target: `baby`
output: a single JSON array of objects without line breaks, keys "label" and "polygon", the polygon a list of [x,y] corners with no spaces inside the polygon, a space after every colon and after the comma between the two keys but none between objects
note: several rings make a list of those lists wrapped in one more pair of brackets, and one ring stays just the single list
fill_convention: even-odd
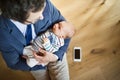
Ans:
[{"label": "baby", "polygon": [[[39,53],[39,49],[41,48],[49,52],[53,53],[59,50],[60,47],[64,45],[64,39],[69,38],[70,38],[74,35],[75,31],[73,26],[71,25],[66,25],[66,23],[62,22],[58,22],[60,23],[56,23],[52,28],[53,29],[48,29],[48,30],[41,34],[35,39],[30,43],[32,44],[24,48],[23,53],[23,54],[27,56],[26,63],[27,61],[28,66],[33,67],[39,63],[34,57],[33,55],[33,51],[36,51],[38,54],[42,56],[43,55]],[[42,67],[43,66],[46,65],[41,63]]]}]

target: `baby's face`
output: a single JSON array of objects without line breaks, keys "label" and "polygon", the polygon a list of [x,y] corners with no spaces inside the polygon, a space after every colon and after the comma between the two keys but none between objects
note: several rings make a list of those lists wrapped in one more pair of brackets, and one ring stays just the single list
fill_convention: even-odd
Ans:
[{"label": "baby's face", "polygon": [[66,39],[64,38],[71,38],[74,34],[75,33],[74,26],[72,24],[65,22],[60,22],[56,24],[53,26],[53,33],[55,33],[58,37]]},{"label": "baby's face", "polygon": [[58,23],[54,25],[53,28],[53,33],[59,37],[60,38],[66,38],[67,36],[66,37],[66,33],[63,29],[63,26]]}]

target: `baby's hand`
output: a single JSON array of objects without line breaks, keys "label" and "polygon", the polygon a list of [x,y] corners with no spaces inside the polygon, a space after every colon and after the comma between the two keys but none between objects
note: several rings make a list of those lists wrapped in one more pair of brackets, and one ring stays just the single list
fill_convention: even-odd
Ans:
[{"label": "baby's hand", "polygon": [[43,43],[45,43],[49,42],[49,39],[48,38],[44,38],[43,41]]}]

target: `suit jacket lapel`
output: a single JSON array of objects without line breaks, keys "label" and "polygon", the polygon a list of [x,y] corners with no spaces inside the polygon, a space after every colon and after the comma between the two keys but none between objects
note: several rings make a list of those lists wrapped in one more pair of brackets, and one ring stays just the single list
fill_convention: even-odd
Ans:
[{"label": "suit jacket lapel", "polygon": [[26,45],[26,41],[25,38],[18,28],[17,28],[9,19],[6,23],[9,30],[9,32],[12,36],[23,44]]}]

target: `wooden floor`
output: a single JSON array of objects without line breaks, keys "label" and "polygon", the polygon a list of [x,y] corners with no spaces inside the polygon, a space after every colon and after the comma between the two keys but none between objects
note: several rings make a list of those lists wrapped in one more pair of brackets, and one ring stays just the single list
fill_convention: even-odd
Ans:
[{"label": "wooden floor", "polygon": [[[72,38],[71,43],[68,50],[68,58],[70,73],[70,79],[73,80],[120,80],[120,9],[120,0],[73,0],[52,0],[56,6],[60,9],[64,16],[66,17],[68,21],[72,22],[75,26],[77,31],[74,37]],[[82,48],[82,62],[77,62],[77,63],[73,61],[73,48],[76,46],[78,46]]]},{"label": "wooden floor", "polygon": [[[68,61],[69,65],[70,77],[71,80],[120,80],[120,4],[120,0],[51,0],[57,7],[65,17],[66,19],[75,25],[76,30],[76,34],[75,35],[72,39],[67,52]],[[7,79],[16,80],[34,80],[32,76],[27,72],[17,71],[13,71],[7,68],[2,58],[3,57],[0,57],[0,61],[3,63],[0,63],[0,80],[9,80]],[[73,48],[76,46],[78,46],[82,48],[82,61],[80,62],[74,62],[73,59]]]}]

